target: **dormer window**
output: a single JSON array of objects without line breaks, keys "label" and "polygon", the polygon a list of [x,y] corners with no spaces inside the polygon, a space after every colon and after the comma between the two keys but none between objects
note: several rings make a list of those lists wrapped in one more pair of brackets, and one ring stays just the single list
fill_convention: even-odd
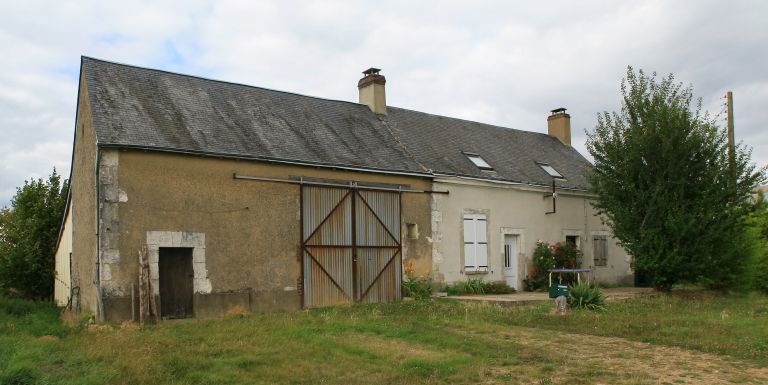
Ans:
[{"label": "dormer window", "polygon": [[558,171],[548,164],[546,163],[537,162],[538,165],[548,174],[552,177],[558,179],[564,179],[563,175],[558,172]]},{"label": "dormer window", "polygon": [[488,163],[480,156],[477,154],[464,152],[465,156],[476,166],[480,169],[483,170],[493,170],[493,167]]}]

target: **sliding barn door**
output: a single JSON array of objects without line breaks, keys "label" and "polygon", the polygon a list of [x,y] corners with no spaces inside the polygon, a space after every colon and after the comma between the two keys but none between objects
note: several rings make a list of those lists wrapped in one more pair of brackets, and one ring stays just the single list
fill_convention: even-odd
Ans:
[{"label": "sliding barn door", "polygon": [[303,306],[307,308],[352,303],[370,303],[396,301],[400,299],[401,267],[400,217],[401,205],[401,196],[399,192],[304,185],[301,189],[302,213],[302,244]]}]

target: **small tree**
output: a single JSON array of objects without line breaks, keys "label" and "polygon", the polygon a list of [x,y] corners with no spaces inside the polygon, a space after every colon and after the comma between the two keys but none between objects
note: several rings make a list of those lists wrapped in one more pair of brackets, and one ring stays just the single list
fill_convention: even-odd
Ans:
[{"label": "small tree", "polygon": [[658,80],[655,73],[650,76],[629,67],[621,86],[623,99],[620,112],[599,114],[596,129],[588,134],[587,149],[594,159],[594,166],[587,175],[597,197],[594,206],[606,219],[620,243],[634,257],[633,266],[638,272],[652,275],[656,289],[668,290],[679,281],[697,282],[723,287],[732,283],[741,272],[746,256],[742,253],[750,189],[765,179],[765,169],[756,170],[750,161],[750,151],[740,145],[736,147],[734,161],[730,163],[726,136],[706,113],[701,114],[701,101],[692,106],[692,89],[675,82],[673,74]]},{"label": "small tree", "polygon": [[762,190],[758,190],[748,221],[747,240],[747,246],[752,248],[747,251],[750,256],[747,265],[747,271],[745,275],[745,280],[746,288],[759,290],[768,293],[768,203]]},{"label": "small tree", "polygon": [[39,179],[25,181],[24,186],[19,188],[11,203],[11,208],[3,208],[0,212],[0,292],[7,294],[11,292],[33,299],[49,298],[52,294],[54,275],[54,253],[67,195],[68,183],[65,179],[63,184],[55,168],[47,180]]}]

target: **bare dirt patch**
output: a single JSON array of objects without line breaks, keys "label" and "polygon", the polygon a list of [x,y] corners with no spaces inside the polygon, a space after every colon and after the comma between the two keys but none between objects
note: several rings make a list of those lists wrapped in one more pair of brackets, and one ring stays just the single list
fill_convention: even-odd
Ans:
[{"label": "bare dirt patch", "polygon": [[532,346],[565,354],[568,358],[560,374],[553,373],[553,379],[584,368],[595,368],[621,374],[623,378],[634,378],[633,382],[643,383],[674,384],[716,384],[737,383],[768,384],[768,368],[761,368],[751,363],[717,355],[678,348],[661,346],[612,337],[604,337],[552,332],[522,328],[500,332],[504,335],[510,336],[510,340],[525,346]]},{"label": "bare dirt patch", "polygon": [[333,341],[350,346],[362,347],[371,352],[403,360],[415,358],[435,360],[447,357],[449,354],[446,352],[439,351],[415,342],[407,342],[399,339],[383,337],[371,334],[359,333],[347,333],[330,336]]}]

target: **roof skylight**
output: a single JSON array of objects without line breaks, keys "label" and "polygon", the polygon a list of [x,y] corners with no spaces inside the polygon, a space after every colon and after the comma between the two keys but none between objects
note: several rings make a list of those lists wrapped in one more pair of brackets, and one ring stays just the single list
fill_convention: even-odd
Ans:
[{"label": "roof skylight", "polygon": [[546,163],[537,163],[544,171],[548,173],[551,177],[556,178],[564,179],[563,175],[561,174],[555,169],[553,167]]},{"label": "roof skylight", "polygon": [[476,154],[470,153],[464,153],[471,162],[476,166],[482,170],[493,170],[493,167],[488,163],[480,156]]}]

